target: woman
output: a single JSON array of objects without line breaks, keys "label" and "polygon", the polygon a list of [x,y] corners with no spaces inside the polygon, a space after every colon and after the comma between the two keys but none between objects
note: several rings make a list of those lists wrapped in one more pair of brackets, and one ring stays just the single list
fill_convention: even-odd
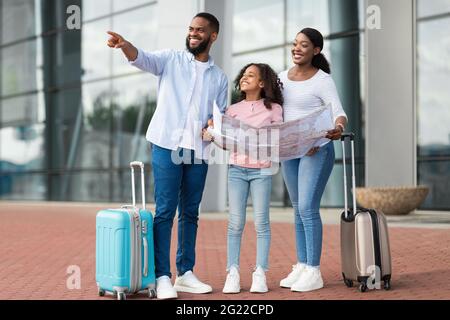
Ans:
[{"label": "woman", "polygon": [[[241,241],[246,219],[246,209],[249,192],[251,192],[253,203],[255,227],[257,236],[257,249],[255,270],[252,277],[251,293],[263,293],[268,292],[265,273],[268,269],[268,261],[270,242],[271,238],[269,212],[271,189],[272,184],[271,165],[270,161],[251,159],[248,155],[233,151],[230,156],[230,164],[228,174],[229,212],[229,219],[227,240],[228,244],[227,257],[227,269],[228,273],[223,290],[224,293],[240,293],[240,286],[239,265]],[[226,114],[239,120],[253,127],[258,128],[283,121],[282,114],[282,85],[276,73],[266,64],[258,64],[252,63],[243,68],[235,81],[236,87],[240,94],[240,102],[232,105],[227,109]],[[208,133],[204,131],[204,138],[212,140]]]},{"label": "woman", "polygon": [[297,253],[297,264],[293,266],[292,272],[284,279],[280,281],[280,287],[291,288],[292,291],[305,292],[319,289],[323,287],[323,281],[320,271],[320,261],[322,249],[322,223],[319,210],[322,196],[333,167],[335,159],[334,146],[332,140],[339,140],[347,122],[347,118],[342,106],[333,80],[330,75],[330,67],[328,61],[321,52],[323,48],[323,38],[320,32],[314,29],[306,28],[297,34],[291,50],[294,66],[290,69],[280,73],[279,77],[284,84],[283,94],[284,98],[284,121],[295,120],[310,113],[315,109],[324,105],[331,105],[335,126],[325,137],[331,140],[323,146],[312,148],[305,157],[282,162],[282,173],[295,214],[296,249]]}]

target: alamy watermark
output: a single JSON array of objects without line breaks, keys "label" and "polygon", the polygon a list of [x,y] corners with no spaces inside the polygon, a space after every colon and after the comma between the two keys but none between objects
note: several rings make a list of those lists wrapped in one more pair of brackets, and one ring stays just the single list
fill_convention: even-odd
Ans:
[{"label": "alamy watermark", "polygon": [[67,7],[66,12],[69,15],[66,20],[66,26],[68,30],[80,30],[81,28],[81,8],[77,5],[71,5]]},{"label": "alamy watermark", "polygon": [[68,290],[80,290],[81,288],[81,269],[79,266],[75,265],[71,265],[67,267],[66,272],[69,276],[66,281],[66,286]]}]

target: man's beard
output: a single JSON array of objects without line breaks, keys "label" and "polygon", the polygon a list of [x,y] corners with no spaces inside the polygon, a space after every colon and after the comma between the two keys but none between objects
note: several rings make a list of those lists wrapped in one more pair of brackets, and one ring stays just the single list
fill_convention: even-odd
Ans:
[{"label": "man's beard", "polygon": [[209,43],[210,41],[210,37],[209,37],[201,42],[197,47],[193,48],[190,47],[189,42],[189,35],[186,39],[186,46],[187,50],[195,56],[205,52],[208,48]]}]

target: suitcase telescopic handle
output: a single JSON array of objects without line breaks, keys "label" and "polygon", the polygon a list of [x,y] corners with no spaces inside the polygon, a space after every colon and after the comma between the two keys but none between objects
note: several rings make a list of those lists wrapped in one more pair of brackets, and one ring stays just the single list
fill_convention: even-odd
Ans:
[{"label": "suitcase telescopic handle", "polygon": [[344,188],[344,192],[345,200],[344,198],[345,208],[345,218],[348,218],[348,209],[347,188],[348,190],[347,182],[346,163],[345,140],[350,138],[351,144],[351,156],[352,178],[352,185],[353,215],[356,216],[357,209],[356,204],[356,196],[355,194],[356,190],[355,167],[354,147],[355,133],[343,133],[341,138],[343,153]]},{"label": "suitcase telescopic handle", "polygon": [[142,207],[145,211],[146,207],[145,202],[145,183],[144,170],[144,166],[143,162],[135,161],[130,163],[131,172],[132,192],[132,196],[133,206],[136,206],[136,201],[135,180],[135,173],[134,168],[136,167],[140,167],[141,171],[141,180],[142,200]]}]

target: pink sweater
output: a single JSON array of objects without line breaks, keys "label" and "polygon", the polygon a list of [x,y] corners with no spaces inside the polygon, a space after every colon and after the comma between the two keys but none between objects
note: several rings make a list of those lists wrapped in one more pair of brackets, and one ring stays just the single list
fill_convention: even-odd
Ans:
[{"label": "pink sweater", "polygon": [[[260,128],[271,124],[283,122],[283,114],[282,107],[278,104],[272,104],[272,110],[268,110],[264,104],[264,100],[263,99],[256,101],[246,101],[244,100],[238,103],[232,105],[226,110],[226,114],[243,122],[253,127]],[[230,159],[230,164],[231,164],[246,168],[267,168],[271,167],[271,161],[250,161],[250,158],[246,155],[235,152],[231,152]]]}]

